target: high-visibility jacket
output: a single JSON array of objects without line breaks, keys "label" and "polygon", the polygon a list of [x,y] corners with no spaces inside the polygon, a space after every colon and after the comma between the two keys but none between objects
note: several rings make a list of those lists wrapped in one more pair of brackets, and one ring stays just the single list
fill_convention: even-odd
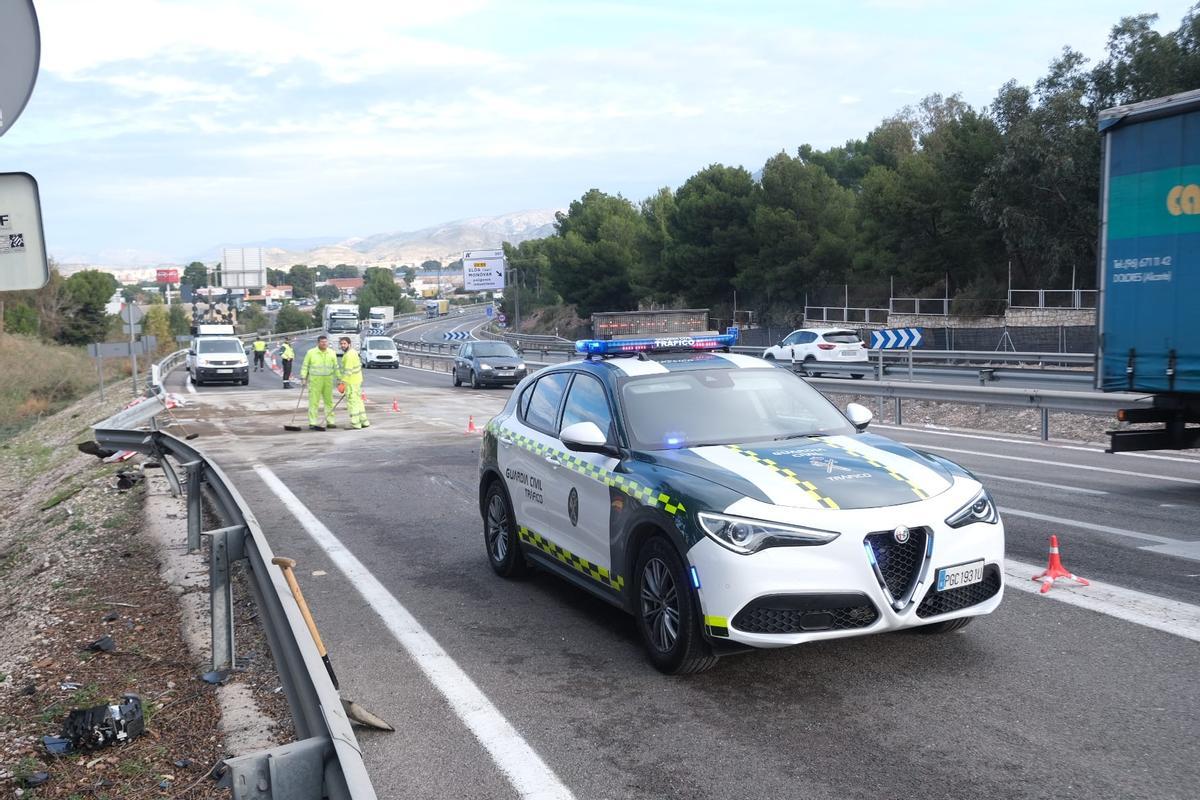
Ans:
[{"label": "high-visibility jacket", "polygon": [[281,349],[281,360],[293,360],[295,356],[294,350],[290,344],[284,343]]},{"label": "high-visibility jacket", "polygon": [[354,350],[350,349],[343,354],[341,362],[341,372],[342,380],[348,384],[357,386],[362,384],[362,367],[361,360],[358,353]]},{"label": "high-visibility jacket", "polygon": [[265,341],[261,340],[256,340],[253,344],[253,348],[255,352],[265,352],[267,345]]},{"label": "high-visibility jacket", "polygon": [[332,349],[327,349],[323,351],[315,347],[308,350],[302,363],[301,374],[301,379],[328,377],[336,377],[340,371],[337,358]]}]

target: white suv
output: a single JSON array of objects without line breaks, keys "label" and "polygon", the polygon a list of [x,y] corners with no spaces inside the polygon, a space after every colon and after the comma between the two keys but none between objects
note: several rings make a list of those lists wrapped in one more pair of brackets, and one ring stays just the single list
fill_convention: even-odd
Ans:
[{"label": "white suv", "polygon": [[[779,343],[764,350],[762,357],[769,361],[792,362],[804,366],[806,371],[813,372],[814,362],[868,363],[868,350],[857,332],[843,328],[809,328],[792,332]],[[852,373],[853,378],[863,378],[864,373]]]}]

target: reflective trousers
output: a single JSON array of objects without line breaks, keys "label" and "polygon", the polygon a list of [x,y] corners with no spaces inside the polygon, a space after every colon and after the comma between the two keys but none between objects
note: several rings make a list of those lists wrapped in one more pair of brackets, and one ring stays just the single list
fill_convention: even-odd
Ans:
[{"label": "reflective trousers", "polygon": [[[333,396],[334,378],[330,376],[318,376],[309,378],[308,387],[308,423],[313,426],[334,423],[333,404]],[[322,401],[324,402],[325,416],[324,422],[321,421],[319,406]]]},{"label": "reflective trousers", "polygon": [[365,406],[362,399],[362,385],[361,381],[354,383],[346,382],[346,404],[352,428],[362,428],[371,426],[366,415]]}]

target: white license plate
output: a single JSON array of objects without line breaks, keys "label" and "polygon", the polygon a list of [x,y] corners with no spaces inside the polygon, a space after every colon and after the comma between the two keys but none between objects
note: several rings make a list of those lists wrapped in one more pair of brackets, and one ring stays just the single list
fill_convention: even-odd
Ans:
[{"label": "white license plate", "polygon": [[852,358],[857,356],[858,352],[855,350],[845,350],[841,352],[842,357]]},{"label": "white license plate", "polygon": [[231,374],[235,371],[232,369],[219,369],[217,370],[218,374]]},{"label": "white license plate", "polygon": [[942,569],[937,572],[937,591],[944,591],[974,584],[983,581],[984,560],[971,563]]},{"label": "white license plate", "polygon": [[514,374],[514,370],[497,370],[495,374],[502,376],[510,376]]}]

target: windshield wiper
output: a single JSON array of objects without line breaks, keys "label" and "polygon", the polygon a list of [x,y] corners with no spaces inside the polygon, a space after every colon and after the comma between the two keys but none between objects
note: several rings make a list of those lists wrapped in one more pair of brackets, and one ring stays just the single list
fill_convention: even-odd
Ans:
[{"label": "windshield wiper", "polygon": [[777,441],[804,438],[818,438],[824,435],[820,433],[794,433],[778,436],[773,438],[773,441]]}]

